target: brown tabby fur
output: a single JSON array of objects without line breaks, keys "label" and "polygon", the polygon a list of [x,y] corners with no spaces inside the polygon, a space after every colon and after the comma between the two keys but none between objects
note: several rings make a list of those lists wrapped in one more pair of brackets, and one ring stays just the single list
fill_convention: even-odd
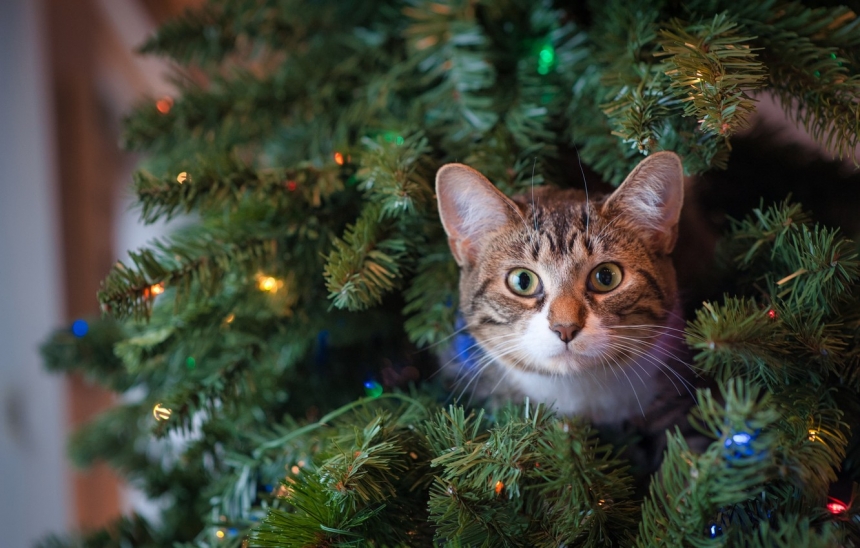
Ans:
[{"label": "brown tabby fur", "polygon": [[[518,401],[525,396],[554,405],[561,414],[586,416],[595,422],[619,426],[634,423],[661,431],[678,419],[672,412],[678,398],[690,401],[688,370],[677,358],[683,355],[676,277],[670,254],[676,242],[683,188],[680,159],[672,153],[658,153],[644,161],[612,195],[586,197],[583,191],[544,187],[509,200],[472,168],[455,164],[443,167],[436,178],[440,212],[453,253],[460,267],[460,299],[462,316],[481,350],[477,372],[469,372],[468,385],[481,396]],[[624,276],[619,287],[600,294],[587,284],[593,268],[608,261],[619,265]],[[520,267],[538,273],[544,289],[529,298],[515,294],[507,285],[507,274]],[[577,335],[568,343],[553,328],[572,325]]]}]

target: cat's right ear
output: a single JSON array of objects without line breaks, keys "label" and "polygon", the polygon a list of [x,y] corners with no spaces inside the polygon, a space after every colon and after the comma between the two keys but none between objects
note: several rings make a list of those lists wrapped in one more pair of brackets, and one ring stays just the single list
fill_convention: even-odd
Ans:
[{"label": "cat's right ear", "polygon": [[444,228],[448,236],[449,245],[456,261],[460,266],[473,265],[487,236],[516,219],[519,214],[517,206],[492,184],[489,180],[476,170],[461,164],[448,164],[439,169],[436,178],[436,191],[440,216]]}]

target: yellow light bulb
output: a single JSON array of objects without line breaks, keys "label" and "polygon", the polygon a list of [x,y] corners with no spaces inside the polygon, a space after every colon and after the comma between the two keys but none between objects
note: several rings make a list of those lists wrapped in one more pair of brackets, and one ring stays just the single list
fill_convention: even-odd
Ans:
[{"label": "yellow light bulb", "polygon": [[496,495],[499,495],[504,488],[504,485],[502,481],[497,481],[494,488]]},{"label": "yellow light bulb", "polygon": [[283,283],[273,277],[269,276],[264,276],[260,275],[257,279],[258,288],[262,291],[269,292],[276,292]]},{"label": "yellow light bulb", "polygon": [[160,295],[160,294],[164,293],[165,289],[164,283],[163,282],[161,283],[155,284],[151,286],[150,287],[151,294],[154,296]]},{"label": "yellow light bulb", "polygon": [[162,406],[161,403],[156,403],[153,409],[153,416],[157,421],[161,421],[169,419],[173,411],[169,409]]},{"label": "yellow light bulb", "polygon": [[225,533],[223,530],[219,530],[215,533],[217,538],[222,539],[225,537]]},{"label": "yellow light bulb", "polygon": [[178,183],[181,184],[188,180],[188,176],[187,172],[181,172],[176,178]]}]

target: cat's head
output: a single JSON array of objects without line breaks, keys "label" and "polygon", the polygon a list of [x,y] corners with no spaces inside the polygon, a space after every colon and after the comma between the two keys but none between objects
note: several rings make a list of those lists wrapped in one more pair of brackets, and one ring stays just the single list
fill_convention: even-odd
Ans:
[{"label": "cat's head", "polygon": [[584,192],[543,187],[509,200],[480,173],[462,164],[448,164],[438,171],[436,185],[440,214],[453,255],[460,267],[460,308],[470,331],[482,348],[498,362],[510,368],[551,375],[566,375],[599,368],[604,371],[631,361],[657,340],[673,311],[677,296],[675,273],[669,255],[674,248],[683,197],[683,172],[680,158],[672,152],[659,152],[642,161],[614,193],[587,201]]}]

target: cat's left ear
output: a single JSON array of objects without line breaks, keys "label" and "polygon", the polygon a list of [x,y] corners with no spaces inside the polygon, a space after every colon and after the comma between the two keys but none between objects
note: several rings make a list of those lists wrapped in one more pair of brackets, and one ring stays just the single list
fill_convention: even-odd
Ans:
[{"label": "cat's left ear", "polygon": [[641,161],[614,193],[606,201],[604,209],[610,216],[622,216],[627,218],[630,222],[646,231],[646,239],[655,252],[667,254],[673,250],[677,239],[679,218],[683,202],[684,183],[682,162],[679,156],[672,152],[658,152]]},{"label": "cat's left ear", "polygon": [[461,267],[474,264],[481,250],[493,233],[510,223],[515,222],[520,214],[516,205],[479,172],[467,166],[455,163],[442,166],[437,173],[436,188],[440,218],[449,240],[449,246],[456,261]]}]

